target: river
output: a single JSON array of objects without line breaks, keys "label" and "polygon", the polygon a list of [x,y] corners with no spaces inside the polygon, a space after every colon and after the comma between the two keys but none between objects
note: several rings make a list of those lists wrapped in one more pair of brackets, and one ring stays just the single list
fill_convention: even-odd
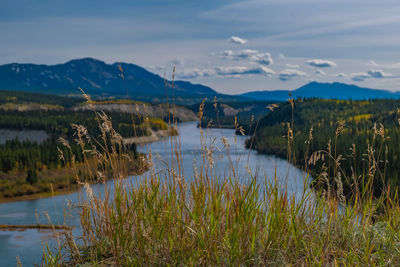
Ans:
[{"label": "river", "polygon": [[[247,172],[245,166],[249,167],[253,174],[258,173],[258,177],[265,177],[270,180],[274,178],[275,170],[279,181],[283,185],[287,185],[288,191],[295,195],[303,193],[305,174],[284,160],[272,156],[262,155],[252,150],[245,149],[244,144],[246,137],[242,136],[235,136],[233,129],[208,129],[203,131],[204,140],[208,145],[212,144],[215,153],[213,157],[214,164],[213,171],[216,175],[230,172],[230,162],[234,165],[238,179],[244,179],[240,181],[246,183]],[[53,224],[61,224],[65,222],[71,226],[75,226],[74,233],[79,234],[79,219],[75,216],[76,212],[68,212],[67,207],[69,203],[76,203],[83,192],[76,192],[71,194],[29,201],[23,201],[0,204],[0,224],[34,224],[39,222],[44,224],[48,223],[48,216]],[[17,255],[25,266],[30,266],[34,263],[40,263],[43,249],[47,241],[52,247],[56,244],[51,238],[51,233],[47,231],[27,230],[25,231],[0,231],[0,266],[15,266]],[[202,163],[202,153],[200,149],[201,134],[195,122],[181,123],[178,128],[180,135],[173,139],[179,141],[182,157],[182,164],[185,179],[192,179],[194,175],[194,162],[200,167]],[[145,153],[152,152],[155,171],[164,170],[167,162],[171,166],[171,138],[164,138],[159,141],[150,144],[138,146],[138,150]],[[223,135],[229,143],[230,161],[221,138]],[[142,177],[132,176],[123,181],[127,182],[134,182],[147,176]],[[94,191],[101,191],[105,185],[93,185]],[[113,188],[113,181],[108,181],[107,188]]]},{"label": "river", "polygon": [[22,130],[4,129],[0,129],[0,145],[4,144],[8,141],[14,140],[16,138],[21,141],[25,141],[29,140],[33,142],[41,143],[46,140],[49,136],[45,131],[41,130]]}]

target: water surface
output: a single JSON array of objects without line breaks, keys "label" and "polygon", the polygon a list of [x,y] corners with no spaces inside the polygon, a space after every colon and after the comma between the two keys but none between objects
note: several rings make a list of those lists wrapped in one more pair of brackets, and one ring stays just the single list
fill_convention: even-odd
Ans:
[{"label": "water surface", "polygon": [[41,130],[24,130],[4,129],[0,129],[0,145],[5,144],[7,140],[8,141],[13,140],[17,138],[21,141],[25,141],[29,140],[32,142],[42,143],[44,141],[49,137],[47,133],[45,131]]},{"label": "water surface", "polygon": [[[213,162],[214,161],[213,173],[217,175],[232,174],[231,168],[233,163],[236,177],[243,183],[247,183],[249,176],[245,167],[248,166],[253,175],[257,175],[261,182],[264,178],[272,180],[276,170],[276,175],[282,186],[287,185],[288,191],[295,195],[303,193],[305,174],[284,160],[271,156],[262,155],[252,150],[244,149],[245,136],[235,136],[233,129],[209,129],[204,131],[203,138],[195,122],[181,123],[179,127],[180,136],[174,139],[166,138],[150,144],[138,146],[138,150],[144,152],[152,152],[156,172],[161,171],[172,164],[171,141],[180,143],[182,158],[182,165],[185,179],[189,180],[194,178],[193,166],[200,168],[204,166],[200,142],[201,140],[214,150]],[[37,216],[41,223],[48,223],[46,212],[54,224],[61,224],[66,223],[71,226],[75,226],[74,233],[79,235],[79,221],[74,210],[66,213],[68,203],[77,203],[78,199],[82,192],[76,192],[71,194],[29,201],[24,201],[0,204],[0,224],[31,224],[38,223]],[[28,230],[23,232],[13,231],[0,231],[0,266],[16,266],[16,255],[21,259],[22,263],[29,266],[33,263],[40,263],[45,242],[51,237],[50,232],[40,232],[36,230]],[[140,177],[134,176],[124,179],[128,183],[134,183],[139,179],[145,179],[146,175]],[[230,160],[227,154],[226,149],[221,139],[222,135],[226,138],[229,145]],[[100,191],[104,189],[104,185],[100,184],[92,186],[95,191]],[[107,188],[113,188],[113,181],[107,181]],[[54,241],[50,241],[51,246],[55,245]]]}]

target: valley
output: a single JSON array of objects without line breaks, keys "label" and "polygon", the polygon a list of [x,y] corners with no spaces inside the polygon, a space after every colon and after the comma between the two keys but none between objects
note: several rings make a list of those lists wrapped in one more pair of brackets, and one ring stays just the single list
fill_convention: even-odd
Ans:
[{"label": "valley", "polygon": [[[34,225],[36,215],[26,210],[30,205],[56,216],[48,207],[52,201],[61,209],[66,209],[65,199],[72,198],[72,203],[82,203],[81,196],[109,208],[103,198],[127,203],[121,205],[130,208],[130,200],[142,201],[141,194],[148,203],[157,199],[148,197],[155,196],[167,206],[186,205],[185,194],[175,198],[178,203],[171,203],[164,197],[178,193],[190,194],[191,201],[200,204],[202,200],[195,194],[207,194],[207,198],[217,191],[227,199],[243,196],[252,206],[253,211],[263,216],[256,203],[259,199],[263,206],[273,203],[272,196],[278,201],[278,210],[287,207],[287,194],[292,200],[291,205],[296,205],[318,221],[325,215],[303,205],[315,205],[323,211],[332,199],[350,209],[355,205],[367,205],[392,196],[390,190],[399,186],[398,167],[400,133],[398,125],[400,103],[396,93],[344,84],[311,82],[296,90],[286,91],[251,92],[240,95],[224,95],[204,86],[184,82],[164,81],[164,97],[161,92],[161,78],[131,64],[108,64],[92,59],[72,60],[62,66],[13,66],[24,73],[29,81],[36,81],[31,72],[36,73],[38,68],[53,81],[55,71],[66,71],[64,76],[58,75],[51,94],[38,84],[30,89],[30,82],[24,90],[0,90],[0,202],[4,210],[21,209],[27,225]],[[82,226],[74,217],[63,217],[68,226],[80,226],[75,230],[69,229],[76,235],[92,231],[98,217],[89,219],[70,211],[84,221]],[[113,80],[113,90],[107,86],[111,71],[122,81],[129,81],[132,91]],[[29,262],[37,261],[42,252],[29,250],[21,257]],[[386,216],[377,206],[366,206],[372,217]],[[185,207],[185,220],[190,224],[198,223],[189,214],[200,212]],[[105,218],[112,218],[112,214],[104,215],[105,210],[90,206],[93,213]],[[11,213],[0,222],[17,224],[18,216]],[[76,76],[78,64],[88,64],[89,68],[83,70],[84,76]],[[73,80],[79,83],[84,79],[88,90],[76,89]],[[166,221],[151,222],[165,224],[158,229],[169,228],[168,218],[162,217]],[[11,235],[5,235],[6,242],[20,243]],[[40,244],[39,238],[29,230],[23,236],[31,236]],[[343,90],[336,98],[328,93]],[[7,251],[14,253],[18,251],[7,245]],[[108,248],[108,243],[100,240],[100,245]],[[152,216],[144,216],[143,221],[152,220]],[[126,232],[125,226],[115,231]],[[91,251],[92,247],[83,247],[84,251]],[[58,216],[57,225],[64,225]],[[75,254],[81,263],[86,261]],[[261,194],[258,188],[262,188],[266,192]],[[189,184],[192,191],[185,191]],[[22,88],[20,84],[15,83],[16,88]],[[323,202],[313,202],[317,198]]]}]

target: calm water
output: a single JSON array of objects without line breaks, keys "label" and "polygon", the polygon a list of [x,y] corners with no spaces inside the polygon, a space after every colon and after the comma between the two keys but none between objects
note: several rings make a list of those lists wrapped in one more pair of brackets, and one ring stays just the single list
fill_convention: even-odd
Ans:
[{"label": "calm water", "polygon": [[[232,162],[236,170],[236,177],[244,183],[247,182],[246,166],[259,177],[273,179],[276,170],[278,179],[283,185],[287,184],[288,190],[294,194],[301,194],[304,188],[304,182],[305,175],[298,169],[289,164],[284,160],[269,156],[257,154],[255,151],[244,149],[245,137],[234,135],[234,130],[226,129],[209,129],[204,132],[204,140],[214,151],[214,167],[212,172],[216,175],[221,174],[230,174],[230,162]],[[44,213],[47,213],[54,224],[61,224],[65,222],[69,225],[79,226],[79,219],[73,216],[74,212],[64,212],[69,203],[76,203],[82,192],[72,194],[36,200],[0,204],[0,224],[33,224],[38,222],[36,216],[41,223],[49,223]],[[22,231],[0,231],[0,266],[16,266],[16,256],[19,256],[24,266],[29,266],[33,263],[40,263],[43,248],[46,241],[55,246],[51,239],[51,233],[34,230]],[[179,126],[180,135],[179,140],[183,158],[182,165],[184,172],[185,179],[192,179],[194,175],[194,166],[198,168],[203,165],[200,147],[200,130],[196,128],[196,122],[184,123]],[[171,167],[171,138],[166,138],[157,142],[139,147],[138,149],[143,152],[152,151],[155,170],[160,171],[164,169],[167,163]],[[230,145],[230,152],[231,160],[228,159],[226,151],[220,137],[225,136]],[[134,176],[128,178],[124,182],[134,182],[147,176],[140,177]],[[105,187],[102,185],[95,185],[93,190],[100,191]],[[108,181],[107,187],[113,188],[113,181]],[[75,227],[74,232],[79,234],[79,227]]]},{"label": "calm water", "polygon": [[4,129],[0,129],[0,145],[6,143],[6,141],[12,140],[18,137],[18,139],[22,141],[29,140],[33,142],[41,143],[49,137],[47,133],[45,131],[41,130],[22,130]]}]

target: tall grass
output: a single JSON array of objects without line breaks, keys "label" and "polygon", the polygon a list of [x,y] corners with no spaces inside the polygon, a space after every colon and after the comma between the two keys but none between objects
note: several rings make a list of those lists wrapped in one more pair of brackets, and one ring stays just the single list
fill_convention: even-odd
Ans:
[{"label": "tall grass", "polygon": [[[381,198],[374,198],[369,186],[362,192],[354,192],[351,202],[344,205],[340,194],[330,194],[324,189],[309,191],[305,180],[304,193],[296,199],[279,183],[276,175],[272,181],[256,175],[248,168],[247,177],[242,177],[233,159],[225,175],[215,177],[213,150],[208,146],[204,136],[200,141],[202,149],[202,162],[196,167],[194,179],[185,179],[182,167],[182,155],[178,137],[171,137],[171,152],[174,156],[173,161],[166,164],[163,172],[156,172],[151,161],[152,155],[147,155],[146,163],[150,170],[144,178],[130,184],[121,180],[127,175],[125,159],[130,157],[125,152],[119,135],[115,132],[104,114],[99,114],[103,136],[99,142],[101,149],[92,152],[101,167],[105,161],[113,169],[114,187],[111,191],[106,185],[103,194],[95,194],[89,184],[85,184],[87,197],[81,200],[78,210],[81,224],[82,236],[76,238],[66,233],[57,252],[47,250],[43,257],[43,266],[74,266],[80,264],[100,266],[113,265],[119,266],[178,265],[236,266],[240,265],[297,266],[351,266],[355,265],[378,266],[389,266],[400,265],[400,210],[398,194],[387,188]],[[230,157],[230,144],[222,137],[227,156]],[[89,139],[85,139],[81,130],[80,141],[85,148]],[[87,177],[101,176],[102,172],[96,174],[89,171]],[[200,121],[202,117],[202,104],[199,113]],[[292,147],[293,140],[289,140],[288,147]],[[295,128],[292,123],[288,129]],[[238,181],[250,181],[245,184]],[[369,179],[365,184],[373,182]],[[337,158],[333,150],[332,155]]]}]

